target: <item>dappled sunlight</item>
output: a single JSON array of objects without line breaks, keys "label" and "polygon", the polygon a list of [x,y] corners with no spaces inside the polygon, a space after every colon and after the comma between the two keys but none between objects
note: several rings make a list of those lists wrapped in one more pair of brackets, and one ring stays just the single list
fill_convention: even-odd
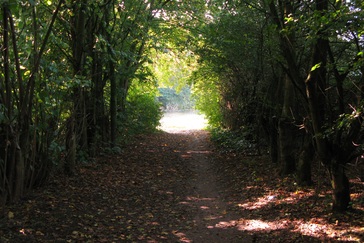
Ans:
[{"label": "dappled sunlight", "polygon": [[[213,232],[217,232],[217,230],[234,230],[244,232],[250,235],[262,234],[290,234],[298,240],[321,239],[329,239],[343,241],[360,241],[364,234],[364,228],[351,226],[348,231],[348,226],[340,223],[338,220],[333,221],[329,218],[334,217],[330,214],[317,218],[304,219],[292,217],[292,214],[287,212],[274,219],[264,219],[264,214],[262,219],[260,215],[255,214],[258,210],[267,209],[280,204],[295,204],[299,205],[306,202],[304,200],[315,195],[313,190],[302,190],[290,193],[278,191],[273,192],[271,191],[251,202],[236,204],[241,211],[249,210],[250,212],[246,218],[237,216],[236,218],[229,216],[230,212],[223,210],[218,214],[212,212],[217,212],[212,208],[215,204],[216,198],[207,197],[189,196],[181,204],[193,206],[193,201],[206,202],[206,205],[200,205],[199,210],[205,211],[203,220],[205,224],[204,227]],[[188,232],[177,232],[181,242],[192,242],[189,238]],[[227,204],[235,204],[232,202],[227,202]]]},{"label": "dappled sunlight", "polygon": [[262,198],[258,198],[257,201],[253,202],[249,202],[242,204],[238,204],[239,207],[250,210],[258,209],[265,206],[270,203],[270,200],[265,197],[260,197]]},{"label": "dappled sunlight", "polygon": [[342,229],[336,224],[330,224],[326,223],[321,219],[312,219],[307,222],[298,220],[294,220],[284,219],[272,221],[266,221],[258,219],[238,219],[240,220],[222,221],[213,226],[206,226],[210,229],[214,228],[225,229],[229,227],[234,227],[240,231],[246,231],[257,232],[262,231],[266,232],[282,230],[286,231],[290,231],[298,234],[320,239],[322,236],[343,241],[361,241],[360,235],[364,234],[364,228],[356,227],[352,227],[350,232],[346,229]]},{"label": "dappled sunlight", "polygon": [[[212,222],[205,227],[210,230],[217,229],[233,229],[246,232],[257,233],[280,231],[289,232],[296,235],[298,237],[306,236],[319,239],[323,237],[343,241],[360,241],[364,232],[364,228],[356,227],[351,227],[350,232],[345,228],[340,228],[337,224],[329,224],[322,219],[312,219],[308,221],[298,220],[282,219],[270,221],[267,221],[259,219],[239,219],[226,221],[222,220],[223,216],[218,217],[212,217],[205,220]],[[222,219],[218,223],[212,223],[215,219]],[[186,234],[181,233],[185,238]]]},{"label": "dappled sunlight", "polygon": [[272,222],[266,222],[262,220],[258,220],[255,219],[251,220],[242,220],[238,222],[237,226],[236,226],[238,230],[243,231],[259,231],[263,230],[267,231],[283,229],[287,226],[285,222],[276,221]]},{"label": "dappled sunlight", "polygon": [[312,191],[298,191],[289,193],[280,191],[272,191],[268,193],[262,197],[258,197],[256,201],[250,201],[245,203],[239,204],[237,205],[241,208],[250,210],[259,209],[266,206],[273,205],[281,204],[283,203],[288,204],[295,203],[299,203],[300,200],[305,199],[314,195],[314,190],[310,190]]},{"label": "dappled sunlight", "polygon": [[180,240],[178,241],[188,243],[193,242],[191,239],[187,238],[185,234],[181,232],[177,231],[173,231],[175,232],[171,232],[176,236],[180,238]]},{"label": "dappled sunlight", "polygon": [[[179,238],[179,242],[195,242],[197,232],[204,232],[205,237],[234,234],[240,235],[243,240],[245,236],[260,240],[267,237],[274,239],[285,238],[302,242],[331,240],[348,241],[360,241],[364,235],[364,227],[351,225],[350,220],[337,220],[333,214],[327,211],[332,202],[328,198],[331,192],[326,186],[319,189],[304,187],[298,187],[293,179],[289,177],[278,180],[269,181],[275,172],[270,167],[266,167],[265,161],[254,158],[254,162],[261,170],[254,168],[254,172],[246,173],[239,177],[235,174],[229,175],[235,178],[232,183],[242,182],[236,198],[227,200],[222,205],[218,195],[209,193],[204,194],[197,190],[198,184],[191,187],[194,191],[179,200],[179,204],[187,211],[192,212],[193,217],[189,219],[188,214],[185,215],[187,226],[172,233]],[[178,157],[182,157],[189,163],[202,158],[210,158],[210,154],[214,152],[202,146],[200,142],[192,148],[177,147],[172,150]],[[171,133],[185,133],[186,127],[178,131],[176,123],[165,130]],[[250,169],[252,163],[236,163],[233,168],[238,164],[242,171]],[[354,200],[360,200],[361,193],[351,195]],[[194,139],[186,139],[190,144],[194,143]],[[200,168],[202,163],[196,163],[196,168]],[[184,138],[185,134],[176,135]],[[196,180],[195,175],[192,180]]]},{"label": "dappled sunlight", "polygon": [[326,237],[337,239],[341,241],[360,241],[360,236],[357,234],[364,234],[364,228],[356,227],[352,227],[348,233],[348,229],[341,229],[338,225],[338,221],[334,224],[329,224],[321,219],[312,219],[307,222],[301,222],[297,221],[293,223],[295,223],[295,227],[294,231],[298,232],[303,235],[319,238],[323,236]]},{"label": "dappled sunlight", "polygon": [[203,129],[207,126],[207,122],[204,116],[205,115],[196,114],[198,113],[193,111],[190,111],[186,112],[169,112],[165,113],[160,121],[161,124],[159,128],[160,129],[167,132],[174,133],[178,133],[190,130],[199,130]]}]

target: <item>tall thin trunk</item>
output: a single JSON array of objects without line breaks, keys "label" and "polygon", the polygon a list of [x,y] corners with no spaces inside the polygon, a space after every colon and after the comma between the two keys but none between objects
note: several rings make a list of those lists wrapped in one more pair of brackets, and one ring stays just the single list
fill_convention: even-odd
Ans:
[{"label": "tall thin trunk", "polygon": [[333,160],[330,165],[328,169],[333,190],[333,209],[334,211],[338,211],[340,212],[348,210],[350,206],[350,188],[349,181],[345,173],[345,167],[339,163],[341,162]]},{"label": "tall thin trunk", "polygon": [[[77,86],[73,88],[73,101],[74,105],[72,113],[68,123],[66,141],[66,147],[68,155],[67,155],[65,163],[64,168],[67,173],[72,174],[76,165],[77,136],[80,138],[80,143],[82,148],[87,145],[87,135],[85,139],[85,133],[86,129],[84,128],[87,124],[85,111],[84,106],[84,95],[82,87]],[[86,21],[86,8],[87,0],[82,0],[75,8],[75,14],[73,26],[75,27],[72,34],[73,68],[73,73],[76,78],[77,74],[81,78],[83,74],[84,54],[85,35],[86,33],[85,29]]]},{"label": "tall thin trunk", "polygon": [[284,100],[282,112],[281,117],[279,121],[278,127],[279,131],[279,138],[280,156],[279,160],[281,168],[281,174],[285,175],[293,173],[296,169],[296,150],[295,145],[297,137],[297,128],[293,125],[294,120],[292,118],[292,110],[293,112],[292,106],[294,103],[294,88],[290,79],[287,77],[285,81],[284,88]]},{"label": "tall thin trunk", "polygon": [[284,175],[292,173],[296,170],[296,148],[295,144],[297,139],[297,129],[294,125],[293,112],[297,102],[295,89],[301,90],[301,81],[297,64],[296,56],[294,47],[296,40],[294,29],[289,27],[290,23],[285,23],[284,18],[287,18],[294,14],[294,10],[290,0],[279,1],[279,12],[273,1],[269,2],[269,7],[272,20],[277,25],[279,30],[285,29],[285,34],[279,34],[279,42],[283,57],[284,57],[286,62],[283,66],[286,76],[282,85],[283,90],[282,92],[283,98],[281,118],[279,120],[278,127],[279,135],[278,139],[279,151],[279,160],[281,167],[281,173]]},{"label": "tall thin trunk", "polygon": [[314,157],[314,150],[312,142],[312,138],[310,134],[306,132],[301,152],[300,153],[298,160],[297,173],[297,183],[302,186],[308,186],[312,185],[311,169],[312,165],[312,161]]},{"label": "tall thin trunk", "polygon": [[11,118],[12,114],[11,89],[10,80],[10,76],[9,55],[9,26],[8,22],[9,10],[6,6],[3,9],[3,26],[4,30],[3,37],[3,48],[4,70],[4,74],[5,94],[2,90],[2,97],[6,106],[7,110],[7,115],[9,119]]},{"label": "tall thin trunk", "polygon": [[[93,86],[92,87],[92,99],[93,103],[92,110],[93,117],[92,122],[92,126],[90,126],[92,137],[90,138],[92,146],[96,146],[105,139],[104,108],[104,84],[102,66],[99,54],[95,54],[93,61],[95,62],[93,70],[92,79]],[[90,152],[91,153],[95,152],[95,148],[92,148]]]},{"label": "tall thin trunk", "polygon": [[116,141],[117,133],[117,128],[116,124],[117,118],[116,120],[117,115],[117,111],[116,107],[117,103],[116,90],[116,80],[114,68],[114,63],[110,61],[110,66],[109,64],[110,72],[110,119],[110,129],[111,141],[112,145],[115,145]]}]

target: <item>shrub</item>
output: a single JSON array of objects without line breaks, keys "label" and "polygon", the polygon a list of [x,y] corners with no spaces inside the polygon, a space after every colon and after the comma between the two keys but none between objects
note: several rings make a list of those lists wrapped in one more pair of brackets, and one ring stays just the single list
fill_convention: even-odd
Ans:
[{"label": "shrub", "polygon": [[225,152],[230,153],[238,153],[247,154],[256,153],[257,147],[255,141],[249,138],[250,136],[248,132],[243,130],[241,131],[233,131],[226,129],[216,128],[211,130],[210,135],[211,139],[215,144],[218,148]]},{"label": "shrub", "polygon": [[149,93],[139,94],[131,92],[129,95],[127,104],[126,108],[127,122],[123,125],[128,132],[132,134],[139,134],[143,133],[156,131],[156,129],[160,124],[160,120],[162,116],[162,112],[160,103],[156,99],[156,95]]}]

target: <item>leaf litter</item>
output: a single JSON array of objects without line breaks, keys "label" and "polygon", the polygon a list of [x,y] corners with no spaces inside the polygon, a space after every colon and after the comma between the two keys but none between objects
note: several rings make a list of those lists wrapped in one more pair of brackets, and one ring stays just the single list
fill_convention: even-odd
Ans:
[{"label": "leaf litter", "polygon": [[[56,174],[47,185],[34,191],[19,202],[0,208],[0,242],[173,242],[220,242],[227,235],[231,238],[230,242],[339,242],[344,241],[359,242],[364,240],[363,194],[364,186],[362,182],[351,180],[354,210],[343,214],[333,214],[330,210],[330,188],[328,182],[323,179],[322,171],[314,171],[314,180],[319,187],[303,188],[297,186],[293,177],[280,178],[275,165],[265,156],[245,156],[236,154],[220,153],[205,146],[211,146],[204,131],[182,133],[159,133],[140,137],[126,147],[121,154],[97,158],[94,163],[79,168],[76,175],[71,178]],[[200,158],[205,162],[205,168],[199,164]]]}]

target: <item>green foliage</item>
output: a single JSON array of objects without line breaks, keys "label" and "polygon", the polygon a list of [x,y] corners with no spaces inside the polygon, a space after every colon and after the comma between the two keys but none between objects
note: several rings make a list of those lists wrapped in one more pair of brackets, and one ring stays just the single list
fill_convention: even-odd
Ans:
[{"label": "green foliage", "polygon": [[138,134],[145,133],[155,132],[160,124],[159,122],[162,116],[162,112],[160,104],[157,100],[155,92],[146,92],[142,89],[137,87],[133,87],[129,92],[128,97],[126,108],[126,123],[122,124],[123,133],[128,137]]},{"label": "green foliage", "polygon": [[[200,57],[198,69],[195,70],[191,80],[194,84],[195,93],[198,94],[197,105],[197,109],[205,113],[210,125],[217,127],[229,128],[237,130],[252,124],[258,124],[252,112],[255,112],[261,108],[260,96],[265,95],[264,93],[267,86],[265,83],[271,74],[265,67],[269,59],[265,59],[265,53],[266,47],[264,41],[264,30],[252,19],[263,19],[263,17],[243,7],[239,7],[239,11],[244,12],[244,15],[240,14],[231,14],[231,11],[236,12],[235,7],[223,6],[227,9],[222,9],[216,13],[215,20],[203,27],[203,37],[196,47],[195,52]],[[245,16],[250,15],[251,19]],[[235,10],[229,9],[231,7]]]},{"label": "green foliage", "polygon": [[194,101],[191,96],[191,88],[189,87],[183,87],[178,93],[175,89],[171,88],[158,88],[160,95],[158,98],[159,102],[161,102],[163,107],[164,112],[165,111],[173,111],[192,110],[194,107]]},{"label": "green foliage", "polygon": [[202,68],[200,68],[198,73],[197,71],[192,77],[194,83],[193,90],[194,88],[193,96],[196,101],[196,109],[200,111],[205,115],[209,125],[214,128],[226,127],[226,123],[224,119],[223,114],[222,108],[220,105],[221,96],[218,88],[216,80],[213,75],[208,75],[207,67],[205,73],[202,73]]},{"label": "green foliage", "polygon": [[[0,177],[3,182],[0,186],[0,196],[5,198],[7,193],[12,194],[13,186],[18,188],[19,195],[26,188],[31,188],[38,181],[43,181],[54,165],[61,168],[64,162],[87,163],[97,149],[108,144],[110,134],[111,100],[120,107],[112,110],[119,110],[119,129],[133,134],[155,130],[161,116],[159,104],[156,100],[156,90],[151,92],[138,88],[129,89],[134,79],[145,80],[140,86],[149,86],[154,80],[147,64],[152,62],[148,56],[157,41],[162,39],[162,21],[154,16],[161,8],[172,10],[177,8],[167,2],[145,1],[42,1],[33,1],[0,1],[1,15],[0,36],[1,44],[9,55],[8,60],[0,59],[1,72],[0,83],[0,159],[7,163],[16,160],[21,162],[17,165],[24,173],[13,170],[4,170],[4,168],[16,168],[5,165],[0,168]],[[5,151],[16,151],[20,148],[25,163],[15,158],[16,154]],[[4,16],[8,22],[7,33],[3,27]],[[39,54],[42,55],[38,66],[34,67]],[[50,25],[51,18],[55,20],[54,24]],[[23,173],[25,178],[16,178]],[[9,144],[17,149],[9,149]],[[116,98],[114,93],[120,93]],[[54,11],[59,6],[59,11]],[[131,97],[126,97],[127,92]],[[112,145],[117,149],[117,144]]]},{"label": "green foliage", "polygon": [[233,131],[226,129],[215,128],[211,130],[210,136],[211,140],[215,143],[218,148],[228,153],[238,153],[245,154],[256,153],[256,144],[254,140],[252,140],[251,135],[243,130],[241,131]]},{"label": "green foliage", "polygon": [[61,145],[54,141],[52,141],[48,149],[50,157],[50,159],[53,165],[58,166],[60,165],[60,161],[59,159],[61,155],[62,152],[65,152],[65,146],[61,146]]},{"label": "green foliage", "polygon": [[152,58],[154,59],[153,64],[154,73],[161,87],[173,87],[178,90],[182,88],[187,85],[187,81],[188,77],[191,73],[192,67],[195,61],[195,57],[189,50],[181,51],[177,50],[172,47],[166,46],[164,47],[159,47],[157,53],[151,52]]}]

